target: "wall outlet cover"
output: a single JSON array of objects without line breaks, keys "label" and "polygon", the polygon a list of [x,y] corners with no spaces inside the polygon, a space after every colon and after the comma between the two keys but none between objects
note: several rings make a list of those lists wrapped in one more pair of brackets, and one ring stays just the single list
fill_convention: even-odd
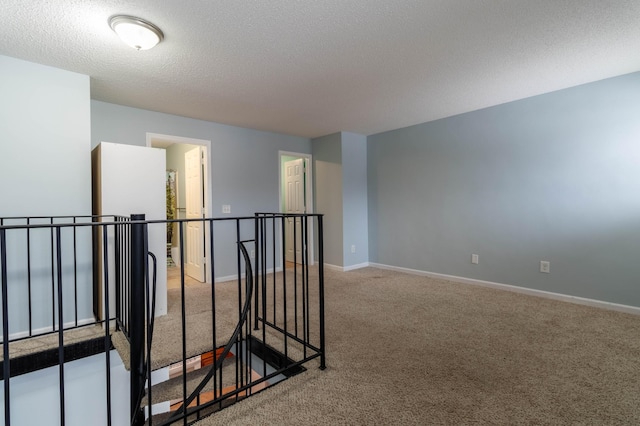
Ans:
[{"label": "wall outlet cover", "polygon": [[540,261],[540,272],[545,273],[550,273],[550,262],[548,261]]}]

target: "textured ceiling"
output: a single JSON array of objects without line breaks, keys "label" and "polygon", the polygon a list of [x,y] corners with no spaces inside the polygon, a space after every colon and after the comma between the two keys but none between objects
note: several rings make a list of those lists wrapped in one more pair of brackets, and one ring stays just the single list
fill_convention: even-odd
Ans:
[{"label": "textured ceiling", "polygon": [[[640,0],[217,0],[179,1],[171,0],[48,0],[1,0],[0,5],[0,54],[90,75],[92,99],[234,125],[310,137],[346,130],[366,135],[441,118],[534,95],[640,70]],[[153,50],[137,52],[121,42],[106,23],[113,14],[130,14],[149,20],[163,29],[166,39]]]}]

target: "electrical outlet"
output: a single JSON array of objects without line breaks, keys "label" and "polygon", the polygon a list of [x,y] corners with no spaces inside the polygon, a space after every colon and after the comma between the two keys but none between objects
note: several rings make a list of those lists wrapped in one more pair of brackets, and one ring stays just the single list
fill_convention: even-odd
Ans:
[{"label": "electrical outlet", "polygon": [[471,263],[474,264],[478,264],[479,262],[479,255],[477,254],[472,254],[471,257]]},{"label": "electrical outlet", "polygon": [[225,214],[230,214],[231,212],[231,206],[229,205],[222,205],[222,213]]},{"label": "electrical outlet", "polygon": [[251,258],[255,258],[255,250],[252,249],[250,252],[250,256]]},{"label": "electrical outlet", "polygon": [[351,247],[351,253],[356,253],[356,247],[357,246],[353,245]]},{"label": "electrical outlet", "polygon": [[550,273],[550,262],[548,261],[540,261],[540,272],[545,273]]}]

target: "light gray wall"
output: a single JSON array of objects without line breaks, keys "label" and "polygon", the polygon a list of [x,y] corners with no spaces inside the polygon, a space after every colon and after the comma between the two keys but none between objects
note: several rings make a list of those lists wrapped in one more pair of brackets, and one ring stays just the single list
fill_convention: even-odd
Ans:
[{"label": "light gray wall", "polygon": [[314,199],[314,206],[316,213],[324,214],[323,224],[324,228],[324,259],[327,264],[343,267],[343,235],[342,162],[341,133],[334,134],[312,140],[313,154]]},{"label": "light gray wall", "polygon": [[[346,132],[341,132],[312,140],[315,184],[316,212],[325,214],[325,261],[332,265],[346,268],[368,262],[368,248],[367,157],[367,140],[365,136]],[[356,249],[355,253],[350,252],[353,245]]]},{"label": "light gray wall", "polygon": [[91,178],[89,76],[83,75],[7,57],[0,56],[0,138],[1,144],[0,167],[0,216],[70,215],[91,214]]},{"label": "light gray wall", "polygon": [[296,152],[311,153],[310,139],[237,127],[95,101],[91,101],[92,142],[93,146],[102,141],[145,146],[147,132],[191,138],[210,140],[212,144],[211,160],[212,164],[212,197],[214,208],[214,216],[221,216],[221,208],[223,204],[232,204],[232,215],[251,215],[256,211],[278,211],[279,160],[278,151],[295,150]]},{"label": "light gray wall", "polygon": [[[514,285],[636,306],[640,306],[638,279],[640,275],[640,127],[640,72],[368,137],[368,170],[370,261],[379,263]],[[551,261],[551,274],[539,273],[539,260]],[[480,254],[478,266],[470,263],[471,253]]]},{"label": "light gray wall", "polygon": [[[182,137],[210,140],[212,148],[210,154],[212,178],[210,184],[214,217],[253,216],[254,212],[279,212],[279,151],[289,151],[305,153],[311,153],[311,143],[309,139],[287,135],[242,128],[128,107],[92,100],[91,105],[92,145],[96,145],[102,141],[145,146],[147,133],[152,133]],[[235,225],[220,225],[215,228],[216,277],[229,276],[236,273]],[[242,239],[252,234],[254,224],[248,223],[241,228]],[[221,210],[224,204],[231,205],[231,215],[222,215]]]},{"label": "light gray wall", "polygon": [[[83,75],[7,57],[0,55],[0,201],[0,216],[79,215],[91,215],[91,177],[89,77]],[[7,230],[7,248],[10,333],[21,333],[28,329],[28,295],[26,233]],[[46,329],[52,325],[51,254],[50,230],[33,230],[31,234],[31,283],[34,329]],[[77,239],[78,254],[77,259],[79,320],[92,318],[92,294],[91,233],[86,230],[78,230]],[[74,321],[73,258],[73,237],[70,228],[61,231],[63,252],[63,281],[64,322]]]},{"label": "light gray wall", "polygon": [[[106,355],[103,353],[64,363],[64,378],[65,400],[73,403],[65,403],[65,426],[85,426],[94,422],[87,419],[107,419],[107,407],[105,403],[107,396],[107,373],[105,363]],[[53,366],[17,376],[11,377],[11,425],[45,425],[60,424],[60,366]],[[125,425],[130,423],[130,373],[124,366],[119,354],[116,350],[111,350],[110,358],[111,423],[115,425]]]},{"label": "light gray wall", "polygon": [[[369,262],[368,245],[368,214],[367,191],[367,140],[366,136],[350,133],[342,132],[342,160],[343,172],[342,176],[343,220],[343,245],[344,261],[343,266],[347,267]],[[351,252],[351,246],[355,246],[356,252]]]}]

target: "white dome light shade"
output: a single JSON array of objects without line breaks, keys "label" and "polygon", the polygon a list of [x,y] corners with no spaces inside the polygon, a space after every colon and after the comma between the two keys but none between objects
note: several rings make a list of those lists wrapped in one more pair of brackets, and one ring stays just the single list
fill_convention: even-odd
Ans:
[{"label": "white dome light shade", "polygon": [[146,50],[151,48],[163,40],[164,36],[161,30],[156,26],[149,22],[136,17],[120,15],[109,18],[109,24],[115,33],[128,45],[138,50]]}]

